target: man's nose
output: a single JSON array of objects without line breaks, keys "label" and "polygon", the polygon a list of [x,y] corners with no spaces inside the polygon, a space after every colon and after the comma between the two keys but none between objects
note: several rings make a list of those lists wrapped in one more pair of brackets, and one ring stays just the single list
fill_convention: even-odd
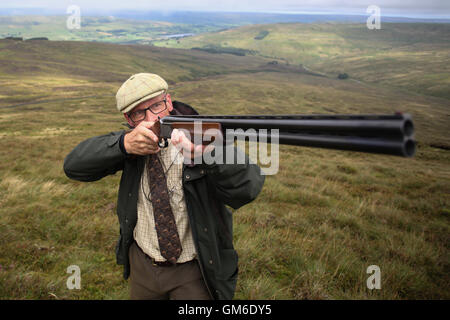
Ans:
[{"label": "man's nose", "polygon": [[150,122],[155,122],[158,118],[157,119],[157,115],[154,114],[149,110],[147,108],[146,112],[145,121]]}]

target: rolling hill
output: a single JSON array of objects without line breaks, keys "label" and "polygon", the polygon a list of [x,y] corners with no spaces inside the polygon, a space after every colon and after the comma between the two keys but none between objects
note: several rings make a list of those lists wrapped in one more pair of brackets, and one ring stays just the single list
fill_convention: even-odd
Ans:
[{"label": "rolling hill", "polygon": [[369,30],[364,23],[354,24],[333,23],[313,24],[289,23],[285,24],[253,25],[217,32],[207,33],[177,40],[174,39],[154,42],[155,45],[177,48],[200,48],[209,46],[230,47],[251,50],[257,55],[280,59],[292,64],[301,65],[334,78],[340,73],[347,73],[353,79],[376,85],[393,86],[401,90],[406,90],[412,94],[424,94],[450,99],[450,67],[448,62],[450,58],[450,24],[399,23],[382,23],[381,30]]},{"label": "rolling hill", "polygon": [[[135,72],[155,72],[168,79],[173,98],[188,103],[204,114],[293,113],[391,113],[398,110],[409,112],[414,117],[419,145],[417,157],[406,159],[388,156],[285,146],[280,146],[280,169],[277,175],[267,177],[262,193],[254,202],[234,212],[234,238],[241,262],[236,299],[449,299],[448,276],[449,260],[450,167],[447,99],[365,82],[349,81],[315,75],[307,70],[284,60],[256,55],[213,54],[204,51],[86,42],[28,41],[0,40],[0,235],[0,299],[128,299],[128,286],[122,279],[122,268],[115,263],[114,248],[119,230],[115,209],[119,174],[94,183],[74,182],[65,177],[62,168],[64,158],[75,145],[88,137],[122,129],[123,116],[116,111],[114,96],[121,83]],[[370,290],[366,288],[367,267],[374,264],[381,267],[382,290]],[[70,264],[81,268],[82,290],[67,290],[66,283]],[[347,70],[352,64],[344,60],[342,67]],[[347,49],[336,44],[338,51]]]}]

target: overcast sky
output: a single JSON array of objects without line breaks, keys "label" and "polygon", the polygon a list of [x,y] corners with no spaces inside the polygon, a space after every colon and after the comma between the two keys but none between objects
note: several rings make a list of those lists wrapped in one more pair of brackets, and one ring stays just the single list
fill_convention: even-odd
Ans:
[{"label": "overcast sky", "polygon": [[144,9],[151,10],[162,10],[166,11],[181,10],[206,11],[236,11],[298,12],[309,12],[366,14],[366,8],[370,5],[377,5],[381,10],[381,14],[392,15],[434,15],[450,17],[450,0],[344,0],[225,0],[221,1],[215,0],[12,0],[0,0],[0,8],[43,8],[64,11],[71,4],[80,6],[81,10],[87,12],[93,10],[113,11],[119,9],[140,10]]}]

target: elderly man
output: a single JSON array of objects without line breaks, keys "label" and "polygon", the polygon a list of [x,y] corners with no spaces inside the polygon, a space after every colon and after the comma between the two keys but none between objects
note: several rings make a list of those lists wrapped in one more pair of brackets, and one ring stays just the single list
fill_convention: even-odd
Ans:
[{"label": "elderly man", "polygon": [[166,81],[156,74],[141,73],[131,76],[119,89],[116,96],[118,110],[123,113],[131,130],[115,132],[83,141],[65,158],[64,171],[69,178],[81,181],[95,181],[122,169],[117,206],[117,211],[120,227],[120,235],[116,248],[117,263],[124,265],[124,279],[130,278],[130,299],[231,299],[234,295],[238,270],[237,263],[238,258],[232,242],[232,215],[226,205],[236,209],[255,199],[264,184],[264,176],[257,165],[251,163],[245,154],[245,164],[188,164],[184,161],[177,161],[177,157],[190,157],[185,151],[204,147],[193,145],[179,130],[173,133],[168,148],[158,147],[159,119],[169,115],[193,115],[198,113],[189,105],[171,100]]}]

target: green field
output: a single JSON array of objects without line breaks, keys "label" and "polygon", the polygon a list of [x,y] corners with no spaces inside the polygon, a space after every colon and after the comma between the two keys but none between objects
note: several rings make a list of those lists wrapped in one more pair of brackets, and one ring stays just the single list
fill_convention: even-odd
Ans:
[{"label": "green field", "polygon": [[[128,299],[128,283],[122,279],[122,267],[115,264],[114,248],[119,230],[115,209],[120,174],[92,183],[80,183],[66,178],[62,168],[64,158],[76,144],[89,137],[123,129],[124,118],[116,111],[114,96],[121,83],[135,72],[155,72],[167,79],[173,98],[190,104],[203,114],[342,113],[392,113],[397,110],[411,113],[415,121],[418,152],[413,159],[349,152],[287,146],[280,146],[280,169],[277,175],[267,177],[265,186],[256,201],[234,212],[234,238],[240,266],[236,299],[449,299],[450,235],[450,171],[449,98],[442,89],[431,91],[432,83],[446,85],[439,79],[448,79],[448,26],[436,25],[437,31],[428,30],[429,25],[416,25],[423,33],[421,43],[406,45],[401,40],[376,38],[381,48],[389,41],[394,49],[386,51],[390,57],[401,50],[401,60],[394,60],[395,69],[381,62],[369,78],[372,62],[386,61],[379,51],[374,50],[374,60],[363,61],[359,81],[338,80],[328,68],[337,66],[356,80],[356,64],[350,58],[359,44],[350,44],[338,37],[339,29],[323,24],[310,26],[310,41],[331,41],[322,51],[312,44],[307,55],[284,55],[297,40],[289,32],[273,54],[232,39],[240,29],[243,40],[259,36],[262,28],[270,32],[259,41],[274,41],[276,28],[307,28],[295,25],[254,26],[223,32],[231,35],[220,45],[259,51],[253,55],[215,54],[202,51],[145,46],[69,41],[26,41],[0,40],[0,205],[0,299]],[[367,268],[370,264],[381,267],[381,290],[370,290],[366,288]],[[68,290],[66,268],[77,264],[81,269],[81,290]],[[180,41],[180,45],[191,47],[220,44],[191,38]],[[298,66],[308,54],[312,58],[303,66],[325,73],[326,77],[314,75]],[[421,72],[397,62],[420,59]],[[394,77],[378,82],[375,71],[382,80],[385,73],[403,75],[405,83]],[[429,86],[420,91],[418,79],[424,79]],[[428,59],[429,52],[435,52],[437,59]],[[275,59],[280,63],[270,64]]]},{"label": "green field", "polygon": [[191,33],[194,34],[215,31],[222,29],[229,26],[225,24],[207,25],[196,25],[181,23],[173,23],[161,21],[152,21],[123,19],[112,17],[87,17],[81,16],[80,29],[69,29],[66,24],[69,19],[69,15],[65,16],[0,16],[0,38],[4,38],[9,36],[18,37],[22,37],[24,40],[39,37],[45,37],[51,40],[78,41],[94,41],[114,43],[133,43],[148,44],[156,40],[163,40],[166,36]]}]

